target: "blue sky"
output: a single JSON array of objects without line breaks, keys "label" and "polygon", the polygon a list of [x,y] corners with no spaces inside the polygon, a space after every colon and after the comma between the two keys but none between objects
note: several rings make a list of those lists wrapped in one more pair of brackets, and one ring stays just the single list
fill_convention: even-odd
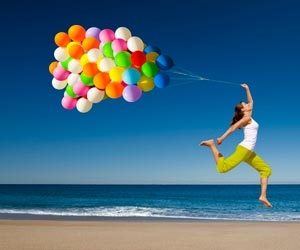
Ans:
[{"label": "blue sky", "polygon": [[[52,77],[47,68],[54,59],[54,51],[57,47],[54,42],[54,35],[61,31],[66,32],[71,25],[79,24],[86,28],[95,26],[101,29],[108,28],[114,30],[122,26],[129,28],[133,35],[139,36],[146,43],[158,46],[163,53],[172,57],[176,67],[207,78],[237,83],[247,82],[251,88],[255,103],[254,118],[261,124],[256,150],[274,169],[269,183],[300,183],[300,171],[298,160],[300,144],[299,92],[300,88],[299,74],[300,62],[300,4],[297,0],[273,1],[223,1],[219,0],[195,1],[188,0],[181,3],[170,4],[155,0],[148,3],[119,1],[109,2],[92,1],[80,4],[66,0],[41,3],[16,1],[8,1],[1,10],[1,49],[2,55],[1,84],[0,163],[0,183],[57,183],[108,184],[112,183],[141,184],[193,184],[258,183],[259,175],[244,163],[226,175],[216,172],[212,156],[208,149],[198,146],[199,141],[220,136],[228,127],[236,101],[245,100],[244,90],[239,85],[205,81],[184,81],[172,80],[169,87],[145,93],[137,102],[129,103],[122,99],[109,99],[97,104],[87,113],[82,114],[76,110],[66,110],[60,105],[63,92],[52,88]],[[219,147],[224,156],[230,154],[243,136],[242,131],[237,131]]]}]

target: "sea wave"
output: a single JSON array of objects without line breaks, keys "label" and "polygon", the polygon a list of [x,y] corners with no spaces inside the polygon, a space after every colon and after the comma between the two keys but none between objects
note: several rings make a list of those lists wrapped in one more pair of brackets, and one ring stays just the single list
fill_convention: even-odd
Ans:
[{"label": "sea wave", "polygon": [[150,219],[162,219],[195,220],[227,221],[259,221],[282,222],[300,222],[300,214],[298,213],[293,214],[281,212],[263,212],[265,213],[258,212],[250,214],[242,213],[243,214],[236,213],[220,212],[216,213],[211,211],[210,212],[204,211],[190,211],[183,209],[162,208],[144,207],[117,206],[115,207],[104,207],[82,208],[72,208],[32,209],[34,208],[28,209],[0,209],[0,215],[4,216],[7,215],[11,216],[16,215],[48,216],[65,217],[73,218],[76,217],[87,217],[110,218],[134,218],[141,219],[145,218]]}]

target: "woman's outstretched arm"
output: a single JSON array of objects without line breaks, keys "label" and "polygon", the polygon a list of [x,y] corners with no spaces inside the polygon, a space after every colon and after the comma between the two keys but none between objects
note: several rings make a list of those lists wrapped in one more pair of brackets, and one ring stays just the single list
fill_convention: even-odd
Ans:
[{"label": "woman's outstretched arm", "polygon": [[250,109],[251,108],[252,110],[253,104],[253,100],[249,86],[245,83],[241,84],[241,86],[245,89],[246,93],[247,101]]},{"label": "woman's outstretched arm", "polygon": [[216,140],[218,145],[222,144],[223,141],[232,133],[236,130],[248,123],[251,119],[251,117],[249,116],[244,116],[243,118],[234,124],[229,127],[224,133],[221,137],[217,138],[217,140]]}]

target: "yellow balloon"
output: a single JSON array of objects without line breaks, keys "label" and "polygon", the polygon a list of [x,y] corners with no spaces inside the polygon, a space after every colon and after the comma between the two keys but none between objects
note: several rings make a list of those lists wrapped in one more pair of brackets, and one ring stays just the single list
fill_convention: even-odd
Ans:
[{"label": "yellow balloon", "polygon": [[147,92],[151,91],[155,86],[153,79],[154,78],[145,77],[147,76],[142,75],[141,79],[139,80],[137,84],[142,90],[142,91]]},{"label": "yellow balloon", "polygon": [[150,52],[146,54],[146,61],[150,62],[154,62],[155,64],[156,58],[160,55],[156,52]]},{"label": "yellow balloon", "polygon": [[75,45],[79,44],[80,44],[80,43],[72,41],[73,42],[70,42],[68,43],[66,48],[67,52],[68,52],[71,46],[77,44]]},{"label": "yellow balloon", "polygon": [[122,82],[122,75],[125,70],[124,68],[120,67],[114,67],[110,69],[109,74],[111,81],[116,82]]},{"label": "yellow balloon", "polygon": [[80,59],[80,63],[82,67],[89,62],[87,54],[83,54]]}]

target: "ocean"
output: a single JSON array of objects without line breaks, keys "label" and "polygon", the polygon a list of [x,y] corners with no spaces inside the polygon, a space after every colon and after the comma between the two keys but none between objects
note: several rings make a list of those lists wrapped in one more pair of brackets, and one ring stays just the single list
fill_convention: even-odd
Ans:
[{"label": "ocean", "polygon": [[264,207],[258,200],[261,185],[8,185],[2,184],[0,188],[0,219],[31,219],[96,220],[114,219],[119,220],[148,220],[219,221],[261,221],[284,222],[300,222],[300,185],[268,185],[268,197],[274,208],[269,209]]}]

